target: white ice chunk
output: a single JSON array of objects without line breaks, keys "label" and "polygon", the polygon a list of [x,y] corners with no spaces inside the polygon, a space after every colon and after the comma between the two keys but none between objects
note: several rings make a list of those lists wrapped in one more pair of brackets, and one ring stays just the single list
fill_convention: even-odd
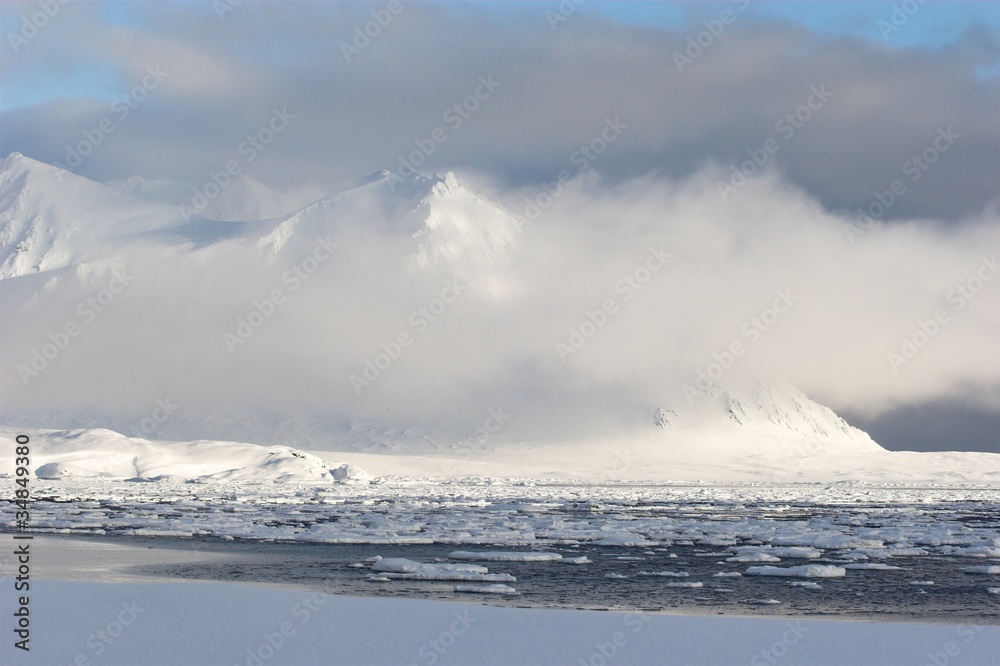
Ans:
[{"label": "white ice chunk", "polygon": [[658,545],[658,542],[650,541],[641,535],[631,534],[619,534],[608,536],[592,543],[596,545],[609,546],[653,546]]},{"label": "white ice chunk", "polygon": [[952,554],[957,556],[983,558],[1000,558],[1000,547],[996,546],[982,545],[977,546],[972,546],[965,548],[957,548]]},{"label": "white ice chunk", "polygon": [[488,573],[488,568],[482,566],[469,564],[450,564],[422,563],[404,558],[386,558],[376,561],[372,566],[372,571],[378,571],[400,573],[435,572],[461,572],[483,574]]},{"label": "white ice chunk", "polygon": [[519,594],[516,589],[510,586],[502,584],[488,584],[484,585],[456,585],[453,592],[460,593],[478,593],[491,594],[514,595]]},{"label": "white ice chunk", "polygon": [[563,556],[557,553],[531,551],[527,552],[497,551],[454,551],[448,556],[453,559],[466,560],[493,561],[510,562],[510,561],[525,562],[552,561],[562,560]]},{"label": "white ice chunk", "polygon": [[811,577],[824,578],[842,577],[846,575],[845,569],[841,567],[830,565],[802,565],[784,568],[771,566],[756,566],[748,567],[745,573],[750,575],[794,577],[813,578]]},{"label": "white ice chunk", "polygon": [[725,562],[738,563],[767,562],[777,562],[781,561],[780,558],[766,553],[762,551],[754,551],[739,554],[731,557],[726,558]]},{"label": "white ice chunk", "polygon": [[781,547],[774,547],[767,550],[766,553],[779,557],[798,559],[813,559],[821,557],[823,553],[815,548],[792,546],[783,546]]},{"label": "white ice chunk", "polygon": [[882,540],[866,539],[851,535],[835,534],[818,535],[814,538],[811,545],[815,548],[829,549],[852,548],[882,548],[884,544]]},{"label": "white ice chunk", "polygon": [[407,573],[394,573],[388,572],[382,575],[393,580],[451,581],[489,582],[491,583],[516,582],[516,578],[509,574],[483,574],[471,572],[441,570],[443,571],[423,571]]}]

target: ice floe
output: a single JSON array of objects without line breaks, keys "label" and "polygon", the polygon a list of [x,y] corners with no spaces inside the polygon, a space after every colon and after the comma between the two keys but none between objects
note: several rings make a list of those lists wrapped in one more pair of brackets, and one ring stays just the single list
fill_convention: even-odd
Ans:
[{"label": "ice floe", "polygon": [[381,558],[370,567],[374,571],[398,573],[437,572],[459,572],[485,574],[489,571],[487,567],[469,564],[423,563],[403,558]]},{"label": "ice floe", "polygon": [[618,534],[605,537],[598,540],[594,541],[594,545],[607,546],[653,546],[658,545],[658,542],[650,541],[641,535],[631,534]]},{"label": "ice floe", "polygon": [[516,589],[510,586],[502,584],[487,584],[485,585],[457,585],[453,588],[455,593],[473,593],[490,594],[513,595],[519,594]]},{"label": "ice floe", "polygon": [[781,561],[779,557],[771,555],[759,550],[755,550],[729,557],[725,559],[726,562],[735,563],[771,562],[777,562]]},{"label": "ice floe", "polygon": [[563,556],[557,553],[543,552],[523,552],[501,551],[455,551],[449,554],[449,557],[453,559],[479,561],[520,562],[534,562],[553,561],[564,560]]},{"label": "ice floe", "polygon": [[493,583],[516,582],[516,578],[508,574],[490,574],[488,568],[482,566],[469,564],[427,563],[418,562],[404,558],[385,558],[379,560],[372,565],[371,570],[379,573],[381,577],[392,580],[456,581],[486,582]]},{"label": "ice floe", "polygon": [[845,568],[831,565],[802,565],[790,567],[758,566],[747,567],[746,575],[815,578],[827,578],[842,577],[846,575]]}]

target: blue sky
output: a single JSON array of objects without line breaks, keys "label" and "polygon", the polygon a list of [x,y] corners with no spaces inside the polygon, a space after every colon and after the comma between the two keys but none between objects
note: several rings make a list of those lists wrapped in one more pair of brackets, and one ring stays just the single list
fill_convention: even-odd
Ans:
[{"label": "blue sky", "polygon": [[[996,33],[1000,30],[1000,4],[993,2],[927,2],[923,4],[898,2],[839,2],[835,1],[777,2],[751,2],[745,7],[744,2],[720,3],[667,3],[650,1],[594,4],[595,10],[618,21],[681,30],[691,28],[707,18],[717,17],[722,10],[729,9],[736,15],[744,15],[758,21],[787,20],[804,26],[814,32],[834,37],[862,37],[876,43],[895,48],[938,48],[952,44],[971,26],[979,26]],[[905,4],[908,11],[914,6],[919,7],[905,18],[897,30],[887,30],[885,35],[879,22],[890,22],[895,8]]]},{"label": "blue sky", "polygon": [[[856,37],[892,49],[914,48],[934,50],[954,45],[970,29],[982,31],[996,42],[1000,33],[1000,3],[994,2],[888,2],[741,2],[663,2],[656,0],[642,0],[629,2],[584,2],[575,10],[582,16],[600,16],[622,24],[695,34],[704,27],[701,22],[718,18],[723,11],[730,11],[741,22],[769,23],[788,22],[800,25],[815,33],[833,38]],[[84,97],[105,102],[114,101],[128,82],[123,72],[111,62],[74,52],[65,67],[32,68],[30,76],[19,76],[16,63],[8,68],[0,93],[0,108],[6,110],[26,107],[59,99]],[[150,23],[146,3],[134,2],[93,3],[102,23],[156,31],[158,26]],[[545,11],[559,11],[560,3],[515,0],[511,2],[476,3],[477,9],[490,8],[495,16],[520,21],[533,14],[539,22],[545,21]],[[39,11],[35,3],[3,3],[2,19],[5,57],[10,57],[10,35],[21,31],[23,18]],[[281,50],[279,37],[266,51],[268,59],[280,58],[296,51],[294,40]],[[216,11],[211,2],[175,2],[187,9],[214,15]],[[379,2],[365,2],[354,5],[360,17],[385,5]],[[35,45],[29,43],[14,57],[29,60]],[[981,68],[981,75],[996,75],[1000,68],[999,60],[993,66]],[[885,30],[895,16],[906,16],[895,31]],[[459,8],[472,3],[439,0],[438,4]],[[46,39],[43,30],[38,39]]]}]

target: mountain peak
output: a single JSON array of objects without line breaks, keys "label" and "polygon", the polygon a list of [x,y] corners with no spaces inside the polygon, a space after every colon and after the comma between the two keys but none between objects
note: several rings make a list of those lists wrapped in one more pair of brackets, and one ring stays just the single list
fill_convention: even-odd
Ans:
[{"label": "mountain peak", "polygon": [[17,152],[12,152],[0,161],[0,181],[6,182],[31,175],[56,178],[60,181],[67,177],[83,180],[88,180],[60,167],[36,160]]},{"label": "mountain peak", "polygon": [[60,269],[101,256],[99,247],[111,239],[127,240],[144,231],[176,224],[177,217],[172,209],[142,201],[58,167],[41,162],[15,152],[0,160],[0,279]]},{"label": "mountain peak", "polygon": [[750,432],[768,436],[776,442],[783,438],[792,437],[809,441],[832,442],[843,449],[868,450],[880,450],[877,444],[864,432],[850,425],[830,409],[814,401],[796,387],[785,383],[756,381],[743,386],[706,386],[702,396],[694,398],[687,406],[675,405],[673,409],[661,408],[656,414],[654,424],[667,432],[688,433],[699,430],[717,431],[721,428],[735,432]]}]

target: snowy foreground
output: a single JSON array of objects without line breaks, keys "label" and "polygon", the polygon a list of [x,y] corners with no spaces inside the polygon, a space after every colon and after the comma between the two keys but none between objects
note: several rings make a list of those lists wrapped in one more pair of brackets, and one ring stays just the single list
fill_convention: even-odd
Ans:
[{"label": "snowy foreground", "polygon": [[466,603],[329,596],[323,593],[237,585],[189,583],[157,584],[104,584],[43,580],[32,584],[33,628],[30,654],[14,650],[8,640],[13,604],[10,594],[2,596],[3,636],[0,664],[64,664],[179,665],[344,664],[586,664],[730,664],[771,665],[779,663],[842,666],[846,664],[1000,664],[1000,627],[871,623],[818,620],[689,617],[649,614],[485,607]]},{"label": "snowy foreground", "polygon": [[[6,544],[0,600],[0,664],[248,664],[577,664],[600,666],[615,664],[1000,664],[1000,627],[988,625],[1000,603],[1000,490],[991,485],[848,481],[696,483],[480,477],[450,478],[430,474],[388,475],[349,454],[327,458],[293,449],[217,442],[155,443],[101,431],[63,431],[55,438],[34,432],[29,531],[50,561],[32,560],[30,654],[12,647],[14,605],[10,533],[17,530],[11,471],[0,467],[0,539]],[[330,548],[325,564],[310,569],[323,578],[349,579],[350,588],[270,586],[102,576],[70,582],[51,558],[73,561],[78,549],[45,547],[37,535],[85,535],[116,548],[115,540],[156,537],[188,542],[197,558],[234,557],[237,551]],[[587,589],[651,590],[664,602],[658,609],[697,597],[700,615],[542,608],[536,598],[544,586],[520,567],[584,578]],[[892,607],[896,598],[928,600],[923,623],[787,618],[798,605],[829,613],[828,598],[861,592]],[[334,571],[332,550],[358,544],[366,554]],[[411,598],[413,586],[432,585],[452,596],[437,600]],[[736,614],[761,613],[767,616],[719,617],[728,599],[736,598]],[[405,548],[445,549],[439,559],[400,552]],[[916,572],[925,564],[940,574],[935,581]],[[614,609],[643,607],[607,599],[603,605]],[[145,545],[133,546],[152,557],[161,555]]]}]

